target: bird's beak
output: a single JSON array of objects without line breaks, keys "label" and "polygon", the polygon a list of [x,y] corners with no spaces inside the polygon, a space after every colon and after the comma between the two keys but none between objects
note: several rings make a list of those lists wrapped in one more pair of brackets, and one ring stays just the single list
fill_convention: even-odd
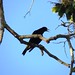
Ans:
[{"label": "bird's beak", "polygon": [[49,32],[49,29],[47,29],[47,32]]}]

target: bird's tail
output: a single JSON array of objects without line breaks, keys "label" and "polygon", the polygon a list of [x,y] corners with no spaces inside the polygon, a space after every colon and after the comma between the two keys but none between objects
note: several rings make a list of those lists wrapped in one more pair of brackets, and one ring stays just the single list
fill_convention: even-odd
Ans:
[{"label": "bird's tail", "polygon": [[27,46],[22,53],[24,56],[26,53],[30,48],[31,47],[27,45]]},{"label": "bird's tail", "polygon": [[29,52],[31,52],[32,51],[34,47],[30,49]]},{"label": "bird's tail", "polygon": [[24,56],[26,54],[27,50],[25,49],[22,53]]}]

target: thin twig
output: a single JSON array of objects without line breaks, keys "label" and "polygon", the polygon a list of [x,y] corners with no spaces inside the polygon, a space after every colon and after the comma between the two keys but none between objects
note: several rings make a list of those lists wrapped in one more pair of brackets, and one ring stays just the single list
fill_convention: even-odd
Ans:
[{"label": "thin twig", "polygon": [[57,2],[53,2],[49,0],[48,2],[50,2],[52,4],[57,4]]},{"label": "thin twig", "polygon": [[67,58],[68,58],[66,51],[66,49],[65,45],[66,41],[64,41],[64,45],[63,48],[64,46],[64,51]]},{"label": "thin twig", "polygon": [[54,42],[52,43],[57,44],[64,43],[64,47],[63,45],[64,48],[64,50],[66,57],[68,57],[66,51],[65,45],[66,41],[62,41],[58,42]]},{"label": "thin twig", "polygon": [[44,49],[43,49],[48,55],[56,60],[62,64],[68,67],[70,67],[70,64],[65,63],[65,62],[58,58],[54,55],[52,54],[43,46]]},{"label": "thin twig", "polygon": [[[39,48],[42,48],[42,50],[44,50],[46,52],[46,54],[48,54],[49,57],[51,57],[56,60],[60,63],[68,67],[70,67],[70,64],[68,64],[63,61],[54,55],[49,52],[43,45],[42,46],[40,45]],[[41,46],[41,47],[40,46]]]},{"label": "thin twig", "polygon": [[62,25],[58,25],[55,29],[56,31],[57,28],[61,26]]},{"label": "thin twig", "polygon": [[34,3],[34,0],[32,0],[32,2],[30,6],[28,11],[26,13],[24,17],[25,18],[30,12]]}]

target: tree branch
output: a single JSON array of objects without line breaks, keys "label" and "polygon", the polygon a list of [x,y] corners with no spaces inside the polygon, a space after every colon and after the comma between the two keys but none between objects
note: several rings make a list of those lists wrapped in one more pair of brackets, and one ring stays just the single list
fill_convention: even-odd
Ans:
[{"label": "tree branch", "polygon": [[68,75],[72,75],[72,71],[74,62],[74,50],[71,43],[70,39],[67,39],[69,45],[71,58],[71,63],[70,70],[70,74]]},{"label": "tree branch", "polygon": [[62,34],[59,34],[55,36],[51,37],[45,40],[48,42],[53,41],[51,40],[56,40],[60,38],[64,38],[67,39],[67,38],[72,36],[75,35],[75,33],[70,33],[72,34],[64,34],[66,35]]},{"label": "tree branch", "polygon": [[3,20],[4,16],[3,5],[3,0],[0,0],[0,44],[1,44],[3,37],[4,29],[4,25],[3,27],[4,23]]},{"label": "tree branch", "polygon": [[32,2],[29,9],[25,15],[24,17],[26,17],[30,12],[32,8],[34,1],[35,0],[32,0]]},{"label": "tree branch", "polygon": [[[68,64],[61,60],[57,57],[50,53],[44,46],[31,43],[27,42],[22,39],[27,38],[31,38],[36,37],[34,38],[39,37],[41,36],[37,35],[32,35],[26,36],[26,37],[22,35],[21,37],[19,34],[18,34],[6,24],[6,25],[3,26],[16,38],[20,41],[20,43],[32,46],[37,47],[42,51],[45,51],[48,55],[56,60],[62,64],[68,67],[70,67],[70,64]],[[52,38],[52,40],[53,40],[53,39]]]},{"label": "tree branch", "polygon": [[[13,36],[19,40],[22,44],[26,44],[32,46],[34,46],[40,48],[41,52],[42,51],[44,50],[48,55],[56,60],[62,64],[66,66],[70,67],[70,64],[68,64],[64,62],[57,57],[53,55],[43,46],[42,45],[42,49],[40,45],[36,45],[36,44],[29,43],[23,40],[23,39],[28,38],[37,38],[38,37],[43,40],[44,38],[44,41],[49,42],[53,40],[55,40],[59,38],[68,38],[70,36],[75,35],[75,33],[74,33],[67,35],[63,35],[61,34],[51,37],[48,39],[45,38],[40,35],[34,34],[36,35],[20,35],[18,34],[6,24],[5,27]],[[69,45],[71,46],[70,43]]]},{"label": "tree branch", "polygon": [[[8,24],[6,24],[5,19],[3,16],[3,23],[5,28],[16,38],[20,41],[20,43],[28,45],[33,46],[40,48],[40,49],[43,53],[44,50],[48,55],[56,60],[62,64],[64,64],[66,66],[70,67],[70,64],[68,64],[64,62],[57,57],[53,55],[49,52],[48,51],[48,50],[44,48],[44,47],[43,45],[41,49],[40,45],[30,43],[23,40],[25,38],[32,38],[36,37],[34,38],[38,37],[43,40],[47,42],[49,42],[53,40],[55,40],[59,38],[65,38],[69,35],[64,35],[60,34],[53,37],[51,37],[48,39],[45,38],[39,35],[35,35],[27,36],[22,36],[16,33],[14,30],[10,28]],[[69,34],[72,35],[74,34]]]},{"label": "tree branch", "polygon": [[32,38],[39,38],[44,41],[48,43],[46,40],[47,40],[47,39],[39,34],[34,34],[30,35],[20,35],[19,38],[21,39]]},{"label": "tree branch", "polygon": [[38,48],[43,48],[41,49],[47,53],[49,57],[51,57],[56,60],[60,63],[68,67],[70,67],[70,64],[68,64],[63,61],[54,55],[52,54],[42,45],[43,46]]},{"label": "tree branch", "polygon": [[72,34],[59,34],[55,36],[51,37],[47,39],[48,38],[42,37],[42,36],[38,34],[28,35],[20,35],[19,37],[20,39],[33,38],[37,38],[37,37],[44,41],[48,43],[51,41],[56,40],[60,38],[64,38],[67,39],[67,38],[72,36],[75,35],[75,33],[70,33]]},{"label": "tree branch", "polygon": [[[30,36],[25,35],[22,35],[22,36],[17,33],[11,28],[9,26],[5,21],[4,15],[4,11],[2,10],[3,15],[2,16],[2,21],[3,27],[7,29],[13,36],[19,40],[21,44],[30,45],[31,46],[38,47],[42,52],[43,54],[43,51],[47,53],[49,57],[51,57],[59,62],[64,65],[68,67],[70,67],[70,64],[68,64],[63,61],[54,55],[49,52],[44,46],[31,43],[27,42],[24,40],[22,39],[29,38],[34,38],[38,37],[43,40],[47,42],[48,43],[53,40],[60,39],[58,38],[63,38],[68,39],[68,36],[69,37],[73,35],[75,35],[75,33],[65,35],[61,34],[51,37],[47,39],[41,36],[42,35],[36,35],[38,34],[34,35],[28,35]],[[32,4],[29,10],[26,14],[27,15],[30,11],[32,7],[33,3]],[[71,46],[70,42],[69,41],[69,40],[68,41],[70,46],[70,49],[71,47],[72,48],[72,52],[73,52],[73,48]],[[73,64],[71,62],[71,68]],[[72,55],[73,57],[72,58],[74,57],[72,53]],[[35,1],[33,0],[32,0],[33,2]],[[3,6],[2,4],[1,6]],[[2,1],[3,0],[1,0],[1,1]]]}]

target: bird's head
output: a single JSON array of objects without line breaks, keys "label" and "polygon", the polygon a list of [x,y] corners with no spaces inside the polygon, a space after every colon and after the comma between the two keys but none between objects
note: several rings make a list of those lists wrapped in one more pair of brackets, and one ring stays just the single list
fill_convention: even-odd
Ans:
[{"label": "bird's head", "polygon": [[45,31],[49,31],[50,30],[46,27],[42,27],[41,29],[45,32]]},{"label": "bird's head", "polygon": [[50,30],[46,27],[43,27],[39,29],[34,31],[33,34],[41,34],[41,36],[44,32]]}]

